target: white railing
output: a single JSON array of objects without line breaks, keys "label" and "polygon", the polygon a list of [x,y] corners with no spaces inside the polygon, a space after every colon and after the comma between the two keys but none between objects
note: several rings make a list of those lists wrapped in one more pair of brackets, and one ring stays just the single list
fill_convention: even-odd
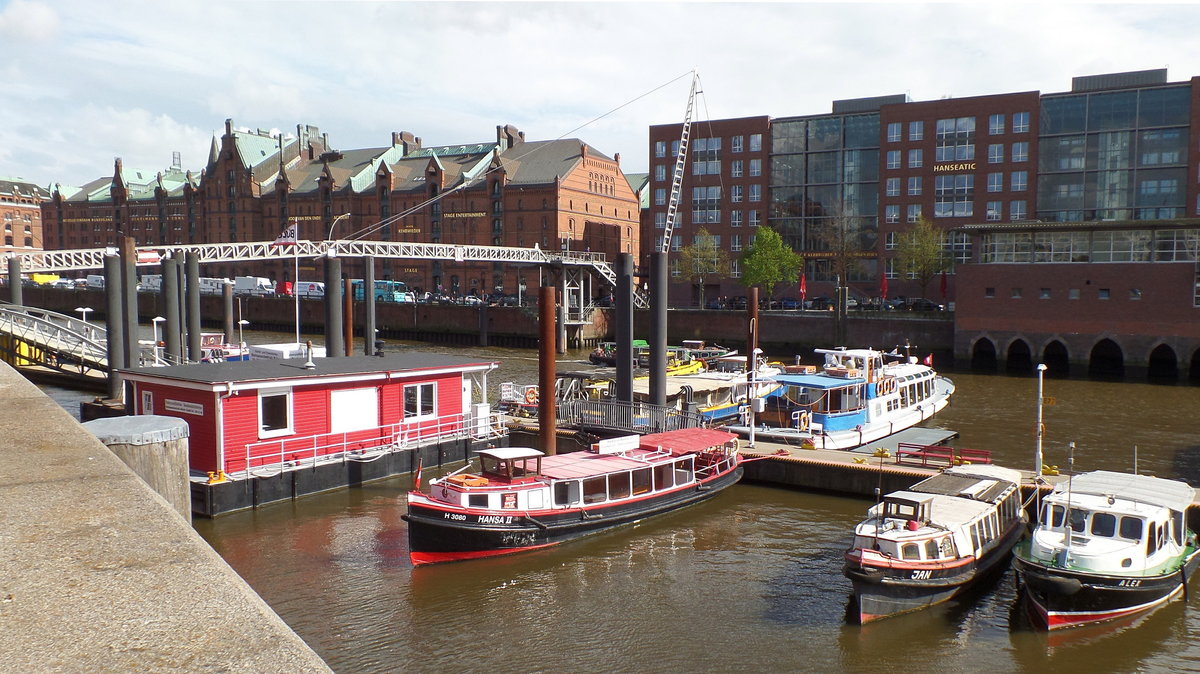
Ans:
[{"label": "white railing", "polygon": [[299,468],[334,462],[371,462],[391,452],[410,449],[439,441],[467,438],[482,440],[502,437],[506,432],[501,415],[489,409],[486,414],[478,415],[472,412],[395,423],[363,430],[302,436],[289,436],[246,444],[241,466],[225,466],[229,474],[261,477]]},{"label": "white railing", "polygon": [[6,304],[0,304],[0,334],[8,334],[28,344],[34,345],[59,356],[66,356],[77,362],[80,366],[101,369],[107,369],[106,331],[103,326],[91,324],[70,316],[43,309]]}]

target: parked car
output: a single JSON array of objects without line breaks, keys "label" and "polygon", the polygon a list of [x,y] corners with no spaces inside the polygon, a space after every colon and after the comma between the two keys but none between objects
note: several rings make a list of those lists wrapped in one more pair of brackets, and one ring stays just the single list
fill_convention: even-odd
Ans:
[{"label": "parked car", "polygon": [[786,297],[779,300],[779,308],[786,310],[793,310],[802,308],[802,303],[796,298]]},{"label": "parked car", "polygon": [[834,307],[832,298],[822,296],[818,296],[806,301],[805,306],[806,309],[817,310],[830,310]]},{"label": "parked car", "polygon": [[945,306],[925,298],[907,298],[905,308],[911,311],[940,311],[944,310]]},{"label": "parked car", "polygon": [[746,310],[748,306],[748,300],[746,296],[736,296],[728,300],[726,308],[736,310]]}]

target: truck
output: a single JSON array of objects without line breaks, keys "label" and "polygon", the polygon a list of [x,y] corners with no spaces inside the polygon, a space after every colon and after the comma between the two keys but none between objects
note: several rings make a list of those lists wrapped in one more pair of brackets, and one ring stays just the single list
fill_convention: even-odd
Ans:
[{"label": "truck", "polygon": [[162,284],[162,276],[157,274],[148,274],[142,276],[141,285],[141,290],[151,292],[157,292],[161,290]]},{"label": "truck", "polygon": [[269,296],[275,294],[275,286],[270,280],[264,277],[248,276],[237,276],[234,280],[234,295]]},{"label": "truck", "polygon": [[230,281],[224,278],[219,278],[199,277],[199,289],[201,294],[223,294],[225,285]]},{"label": "truck", "polygon": [[325,284],[322,282],[300,281],[293,285],[293,292],[298,296],[302,298],[323,298],[325,294]]},{"label": "truck", "polygon": [[87,287],[90,289],[105,289],[105,275],[91,274],[86,277],[87,281]]}]

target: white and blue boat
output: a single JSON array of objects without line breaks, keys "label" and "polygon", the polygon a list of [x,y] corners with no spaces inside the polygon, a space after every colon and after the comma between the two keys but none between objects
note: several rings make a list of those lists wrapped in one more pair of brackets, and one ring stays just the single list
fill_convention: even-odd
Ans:
[{"label": "white and blue boat", "polygon": [[[924,421],[946,407],[955,389],[953,382],[914,357],[868,349],[816,349],[825,358],[824,367],[792,368],[771,378],[781,388],[764,402],[764,410],[755,414],[754,436],[763,440],[783,442],[819,449],[849,450],[878,441]],[[746,435],[752,430],[747,424],[727,426],[730,431]]]}]

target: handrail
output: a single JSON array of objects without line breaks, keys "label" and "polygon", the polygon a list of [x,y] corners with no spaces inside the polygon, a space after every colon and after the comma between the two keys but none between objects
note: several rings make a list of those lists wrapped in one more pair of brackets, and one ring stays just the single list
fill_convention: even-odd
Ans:
[{"label": "handrail", "polygon": [[950,447],[935,445],[924,445],[913,443],[898,443],[894,463],[899,464],[919,465],[927,467],[936,462],[937,467],[959,465],[963,463],[981,463],[988,464],[992,463],[991,454],[989,450]]},{"label": "handrail", "polygon": [[9,334],[21,340],[78,360],[81,364],[100,369],[107,369],[107,330],[102,326],[91,324],[71,316],[44,309],[0,303],[0,332]]}]

